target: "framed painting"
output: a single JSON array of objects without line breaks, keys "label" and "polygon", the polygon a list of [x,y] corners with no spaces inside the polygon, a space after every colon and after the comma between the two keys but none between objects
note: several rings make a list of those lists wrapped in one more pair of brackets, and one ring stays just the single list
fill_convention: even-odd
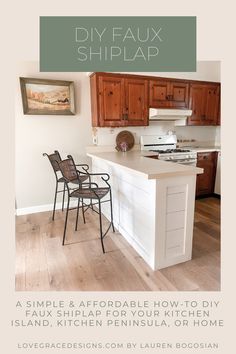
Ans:
[{"label": "framed painting", "polygon": [[74,84],[72,81],[52,80],[44,79],[28,78],[20,77],[21,92],[22,96],[23,110],[24,114],[35,115],[75,115],[74,89]]}]

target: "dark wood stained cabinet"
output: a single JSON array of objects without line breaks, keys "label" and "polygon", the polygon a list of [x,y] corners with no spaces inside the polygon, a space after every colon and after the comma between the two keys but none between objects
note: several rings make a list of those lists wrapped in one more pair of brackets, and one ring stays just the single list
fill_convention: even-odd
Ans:
[{"label": "dark wood stained cabinet", "polygon": [[138,126],[147,126],[149,123],[149,108],[192,109],[192,116],[188,118],[187,124],[194,126],[208,126],[220,125],[220,84],[208,82],[177,79],[173,79],[135,75],[131,74],[121,74],[96,72],[90,76],[91,101],[92,119],[92,126],[97,127],[115,127]]},{"label": "dark wood stained cabinet", "polygon": [[214,191],[216,169],[217,153],[215,152],[206,152],[202,153],[198,153],[197,158],[197,167],[203,168],[205,173],[197,175],[196,194],[197,197],[212,194]]},{"label": "dark wood stained cabinet", "polygon": [[219,105],[218,112],[217,121],[217,125],[219,125],[220,127],[221,123],[221,91],[219,86]]},{"label": "dark wood stained cabinet", "polygon": [[129,78],[121,75],[109,74],[95,74],[90,77],[92,110],[92,125],[102,127],[142,126],[148,125],[148,80],[138,78]]},{"label": "dark wood stained cabinet", "polygon": [[188,118],[188,125],[216,125],[219,123],[218,116],[219,118],[220,102],[220,84],[209,83],[203,84],[193,83],[190,84],[189,107],[192,111],[192,116]]},{"label": "dark wood stained cabinet", "polygon": [[132,126],[144,126],[148,125],[148,116],[149,112],[148,101],[148,80],[140,79],[127,79],[126,77],[125,82],[125,120],[127,121],[127,125]]},{"label": "dark wood stained cabinet", "polygon": [[124,113],[124,79],[120,77],[112,77],[107,76],[103,77],[98,77],[98,105],[99,109],[98,113],[99,119],[99,126],[119,126],[124,125],[123,117]]},{"label": "dark wood stained cabinet", "polygon": [[159,80],[151,80],[149,84],[150,86],[150,99],[149,103],[150,107],[155,108],[170,108],[183,109],[188,108],[189,88],[189,84],[184,82],[169,80],[171,79],[165,80],[157,79]]}]

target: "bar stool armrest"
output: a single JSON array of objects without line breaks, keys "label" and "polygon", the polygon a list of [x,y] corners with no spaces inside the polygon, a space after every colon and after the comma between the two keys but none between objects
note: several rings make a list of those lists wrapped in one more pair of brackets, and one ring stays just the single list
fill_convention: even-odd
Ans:
[{"label": "bar stool armrest", "polygon": [[[75,164],[76,167],[82,167],[82,168],[86,173],[89,169],[89,168],[88,164],[82,163],[84,164]],[[73,157],[71,155],[67,155],[67,158],[71,158],[73,161]]]}]

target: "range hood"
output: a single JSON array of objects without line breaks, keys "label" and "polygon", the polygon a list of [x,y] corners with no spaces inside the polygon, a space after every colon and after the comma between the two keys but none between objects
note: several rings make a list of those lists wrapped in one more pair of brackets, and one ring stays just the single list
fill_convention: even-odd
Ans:
[{"label": "range hood", "polygon": [[186,121],[187,117],[191,116],[192,114],[192,110],[182,109],[158,109],[150,108],[149,111],[149,120],[152,121],[177,121],[182,120]]}]

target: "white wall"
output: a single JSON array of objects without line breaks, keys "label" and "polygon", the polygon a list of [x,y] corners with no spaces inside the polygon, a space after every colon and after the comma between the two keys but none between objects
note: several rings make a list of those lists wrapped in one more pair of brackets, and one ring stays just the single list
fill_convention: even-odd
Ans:
[{"label": "white wall", "polygon": [[[45,157],[41,157],[43,152],[51,153],[56,149],[64,156],[70,153],[78,160],[80,155],[85,155],[85,150],[86,146],[92,143],[91,136],[90,92],[89,85],[89,77],[84,73],[39,73],[38,62],[21,62],[18,66],[16,81],[15,123],[16,131],[16,200],[17,208],[24,208],[52,203],[54,190],[54,176],[48,161]],[[24,115],[23,113],[19,79],[20,76],[27,77],[35,77],[53,79],[70,80],[75,82],[75,92],[76,116],[62,116]]]},{"label": "white wall", "polygon": [[137,74],[150,75],[150,76],[154,75],[164,77],[177,78],[186,79],[199,80],[216,82],[220,82],[221,80],[220,65],[220,61],[201,61],[197,62],[197,71],[195,72],[181,72],[177,73],[173,72],[141,72],[137,73]]},{"label": "white wall", "polygon": [[[16,85],[15,120],[16,134],[16,203],[18,209],[50,204],[52,203],[54,191],[54,176],[48,161],[42,157],[42,153],[46,152],[50,153],[56,149],[60,151],[62,155],[72,154],[78,162],[85,159],[86,146],[92,145],[92,135],[91,122],[89,78],[86,73],[39,73],[38,62],[21,62],[18,66],[17,70]],[[33,77],[68,80],[74,81],[76,93],[75,100],[77,112],[75,116],[47,116],[23,115],[20,87],[19,82],[19,76],[28,77]],[[136,137],[136,141],[138,144],[140,135],[149,134],[164,134],[169,130],[175,130],[179,137],[189,139],[193,138],[199,141],[220,141],[220,128],[210,127],[174,127],[172,122],[161,123],[157,122],[153,123],[148,127],[129,127],[128,130],[132,131]],[[215,81],[220,81],[220,62],[199,62],[196,73],[144,73],[147,74],[168,77]],[[115,140],[117,133],[124,128],[109,129],[100,127],[97,131],[98,145],[111,145],[115,146]]]}]

